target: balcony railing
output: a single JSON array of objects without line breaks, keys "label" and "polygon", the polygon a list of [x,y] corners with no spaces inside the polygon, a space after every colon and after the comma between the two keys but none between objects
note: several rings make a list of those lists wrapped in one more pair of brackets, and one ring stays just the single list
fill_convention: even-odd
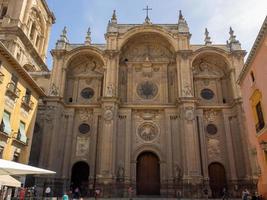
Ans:
[{"label": "balcony railing", "polygon": [[28,145],[28,142],[29,138],[26,139],[26,142],[21,140],[21,134],[22,133],[18,132],[16,138],[15,138],[17,141],[26,145]]},{"label": "balcony railing", "polygon": [[21,104],[23,108],[27,111],[32,110],[34,105],[34,103],[30,100],[30,96],[23,96],[22,100],[22,104]]},{"label": "balcony railing", "polygon": [[259,132],[264,128],[265,124],[264,122],[259,122],[261,123],[256,124],[256,132],[258,133]]},{"label": "balcony railing", "polygon": [[17,87],[15,83],[11,82],[9,84],[8,82],[6,94],[7,95],[14,100],[20,96],[20,91]]},{"label": "balcony railing", "polygon": [[0,84],[2,84],[4,79],[4,75],[1,71],[0,73]]}]

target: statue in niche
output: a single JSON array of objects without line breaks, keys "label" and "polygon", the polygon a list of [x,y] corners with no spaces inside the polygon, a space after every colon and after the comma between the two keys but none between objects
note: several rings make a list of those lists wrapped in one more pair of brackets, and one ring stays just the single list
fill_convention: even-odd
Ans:
[{"label": "statue in niche", "polygon": [[176,180],[181,180],[182,176],[182,170],[177,163],[174,168],[174,176]]},{"label": "statue in niche", "polygon": [[117,180],[119,181],[123,181],[124,177],[124,169],[122,165],[121,164],[118,168],[117,173]]},{"label": "statue in niche", "polygon": [[113,86],[111,83],[108,87],[107,85],[107,95],[108,97],[112,97],[113,95]]}]

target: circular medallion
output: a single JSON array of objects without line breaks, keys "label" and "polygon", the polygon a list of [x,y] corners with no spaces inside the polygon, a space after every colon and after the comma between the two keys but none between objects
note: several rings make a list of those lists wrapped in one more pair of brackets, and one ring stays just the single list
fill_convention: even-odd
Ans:
[{"label": "circular medallion", "polygon": [[138,130],[138,135],[145,141],[151,141],[155,139],[158,135],[158,128],[154,125],[150,123],[145,123],[141,125]]},{"label": "circular medallion", "polygon": [[105,111],[104,115],[104,119],[107,121],[111,121],[113,118],[113,114],[112,110],[109,110],[109,109]]},{"label": "circular medallion", "polygon": [[201,96],[203,99],[210,100],[214,97],[214,93],[211,89],[205,88],[207,89],[203,89],[201,92]]},{"label": "circular medallion", "polygon": [[81,123],[83,124],[80,124],[79,128],[79,132],[83,134],[85,134],[89,132],[90,130],[90,125],[85,123]]},{"label": "circular medallion", "polygon": [[137,94],[144,99],[150,99],[154,98],[157,94],[158,92],[158,88],[156,84],[152,82],[148,81],[144,81],[146,82],[143,82],[139,84],[138,83],[137,90]]},{"label": "circular medallion", "polygon": [[206,127],[207,134],[208,133],[212,135],[215,135],[216,134],[218,130],[216,125],[212,124],[208,124]]},{"label": "circular medallion", "polygon": [[81,96],[86,99],[91,99],[94,95],[94,90],[93,89],[88,87],[89,88],[84,88],[81,92]]}]

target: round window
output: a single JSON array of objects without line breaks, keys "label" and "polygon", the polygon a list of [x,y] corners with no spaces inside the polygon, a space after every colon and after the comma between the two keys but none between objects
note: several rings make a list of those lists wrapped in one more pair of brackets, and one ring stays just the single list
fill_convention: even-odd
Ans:
[{"label": "round window", "polygon": [[89,132],[90,130],[90,125],[89,125],[85,123],[84,123],[80,125],[79,128],[79,132],[83,134],[85,134]]},{"label": "round window", "polygon": [[211,134],[212,135],[216,134],[218,130],[216,125],[212,124],[208,124],[206,128],[207,133]]},{"label": "round window", "polygon": [[140,83],[137,87],[137,92],[139,96],[145,99],[150,99],[154,98],[157,94],[158,92],[158,88],[156,84],[152,82],[148,81],[147,81]]},{"label": "round window", "polygon": [[213,98],[214,96],[214,92],[210,89],[206,89],[208,88],[204,89],[201,91],[201,97],[207,100],[209,100]]},{"label": "round window", "polygon": [[86,99],[91,99],[94,95],[94,90],[91,88],[86,88],[81,91],[81,96]]}]

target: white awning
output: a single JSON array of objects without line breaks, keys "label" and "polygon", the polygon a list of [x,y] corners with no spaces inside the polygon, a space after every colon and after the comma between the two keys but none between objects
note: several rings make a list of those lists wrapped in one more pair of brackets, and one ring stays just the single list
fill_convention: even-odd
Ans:
[{"label": "white awning", "polygon": [[36,174],[55,174],[56,172],[39,168],[23,164],[18,163],[11,161],[0,159],[0,175],[19,175]]},{"label": "white awning", "polygon": [[8,175],[0,175],[0,186],[4,186],[15,187],[21,187],[21,182],[14,178]]}]

